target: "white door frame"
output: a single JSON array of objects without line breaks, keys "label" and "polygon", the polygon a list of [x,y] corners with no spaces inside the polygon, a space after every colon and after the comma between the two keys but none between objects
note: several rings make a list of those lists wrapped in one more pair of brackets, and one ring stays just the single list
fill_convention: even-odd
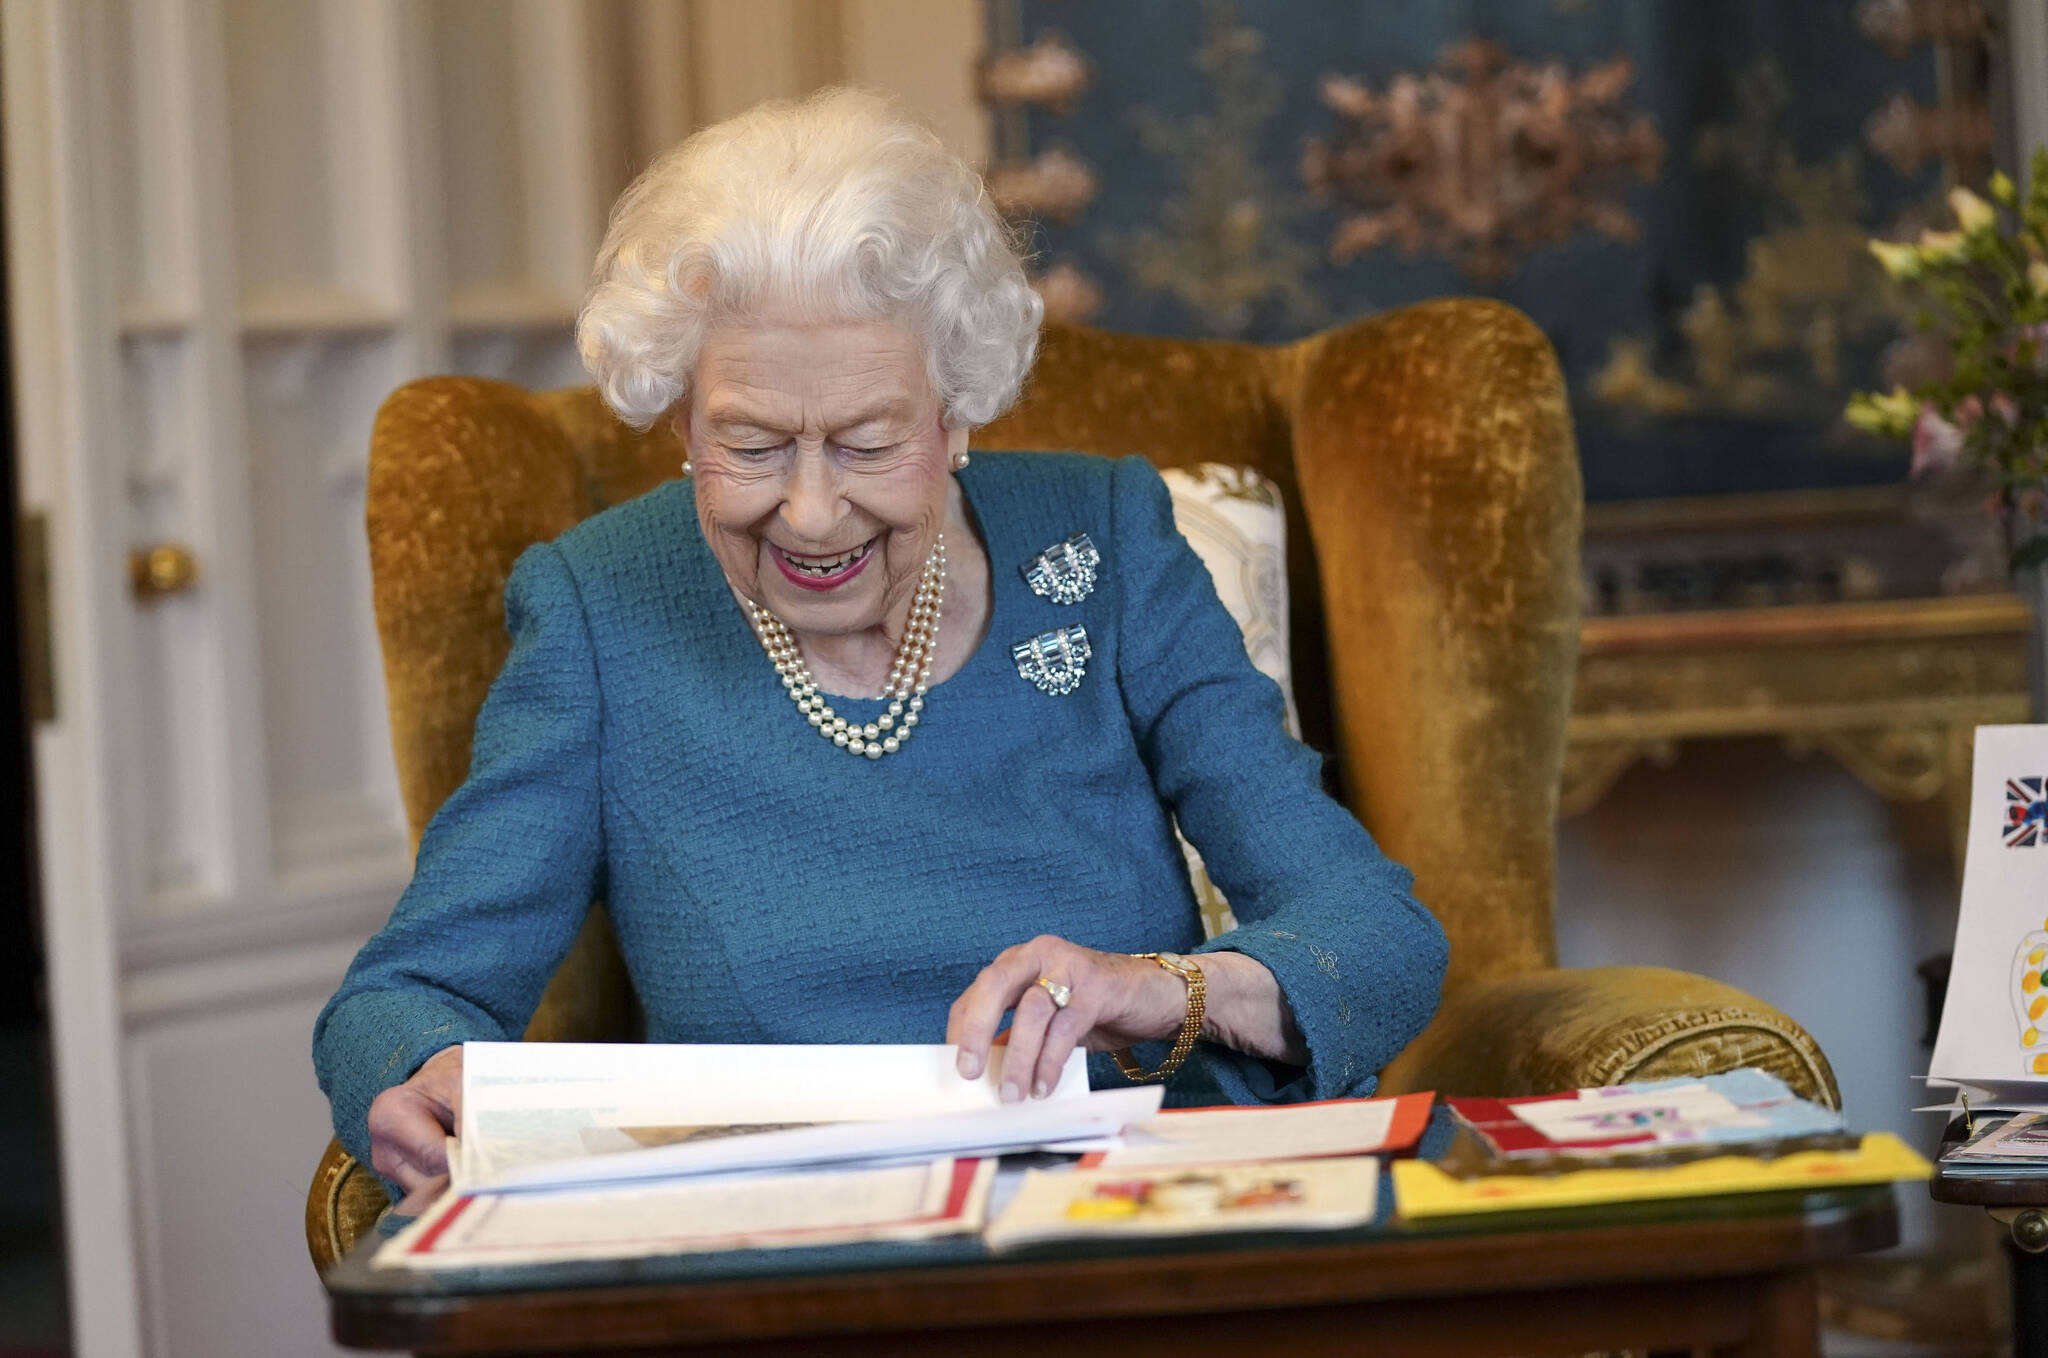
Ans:
[{"label": "white door frame", "polygon": [[43,914],[69,1299],[74,1350],[85,1358],[139,1358],[142,1348],[124,1088],[122,1026],[114,907],[125,866],[115,808],[121,805],[116,744],[127,723],[109,710],[109,678],[123,673],[119,627],[109,625],[127,605],[118,567],[93,527],[120,511],[109,479],[119,459],[91,454],[106,447],[107,356],[97,341],[109,328],[92,320],[108,307],[99,237],[106,220],[77,148],[89,144],[90,104],[82,87],[82,35],[90,7],[59,0],[0,0],[0,92],[5,102],[6,236],[20,504],[47,517],[56,720],[37,726],[32,745],[43,900],[63,904]]}]

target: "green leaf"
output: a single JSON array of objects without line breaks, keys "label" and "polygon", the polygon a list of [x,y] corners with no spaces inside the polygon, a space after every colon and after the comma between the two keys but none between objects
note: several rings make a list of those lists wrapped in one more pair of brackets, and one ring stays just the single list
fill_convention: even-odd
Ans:
[{"label": "green leaf", "polygon": [[2048,534],[2033,538],[2013,548],[2009,560],[2010,570],[2017,571],[2048,564]]}]

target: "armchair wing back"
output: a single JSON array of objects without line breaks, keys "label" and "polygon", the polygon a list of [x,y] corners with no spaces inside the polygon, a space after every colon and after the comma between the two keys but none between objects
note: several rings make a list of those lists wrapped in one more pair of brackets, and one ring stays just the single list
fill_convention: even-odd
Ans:
[{"label": "armchair wing back", "polygon": [[[1286,493],[1295,686],[1306,740],[1335,754],[1342,795],[1390,855],[1415,870],[1417,895],[1438,915],[1452,942],[1445,1006],[1436,1023],[1384,1074],[1385,1087],[1510,1094],[1761,1063],[1804,1092],[1836,1102],[1834,1079],[1813,1040],[1783,1015],[1723,984],[1658,968],[1554,969],[1553,820],[1576,653],[1581,489],[1564,385],[1550,343],[1522,313],[1490,301],[1450,299],[1415,305],[1280,346],[1170,340],[1050,326],[1024,401],[974,438],[979,447],[1142,455],[1162,467],[1214,462],[1254,465]],[[590,388],[538,393],[475,378],[430,378],[399,389],[379,413],[372,439],[367,509],[374,591],[401,787],[414,837],[466,774],[472,721],[507,651],[501,594],[512,563],[523,548],[676,475],[685,450],[670,430],[638,434],[614,421]],[[630,1037],[633,1001],[600,909],[540,1004],[529,1039]],[[377,1182],[332,1144],[308,1198],[307,1233],[317,1263],[336,1258],[384,1204]]]},{"label": "armchair wing back", "polygon": [[[1386,313],[1282,347],[1180,341],[1079,330],[1049,331],[1025,401],[976,439],[989,447],[1141,454],[1162,468],[1206,462],[1253,465],[1282,488],[1287,507],[1293,670],[1306,741],[1335,753],[1343,797],[1391,856],[1415,870],[1418,892],[1451,937],[1450,987],[1551,963],[1553,819],[1577,644],[1581,490],[1563,383],[1549,342],[1519,311],[1490,301],[1444,300]],[[1484,819],[1459,813],[1482,800],[1490,807]]]}]

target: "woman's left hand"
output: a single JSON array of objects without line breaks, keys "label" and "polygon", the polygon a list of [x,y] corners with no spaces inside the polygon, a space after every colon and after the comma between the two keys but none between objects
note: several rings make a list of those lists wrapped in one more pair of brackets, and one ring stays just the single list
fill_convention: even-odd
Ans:
[{"label": "woman's left hand", "polygon": [[[1013,1011],[999,1095],[1005,1103],[1020,1100],[1026,1092],[1041,1098],[1051,1093],[1073,1049],[1112,1050],[1177,1034],[1187,1012],[1187,983],[1148,959],[1092,950],[1054,936],[1043,936],[1005,950],[957,998],[950,1011],[946,1042],[959,1046],[958,1068],[963,1078],[976,1079],[984,1069],[1004,1012]],[[1064,1010],[1056,1007],[1040,977],[1069,986],[1070,1000]]]}]

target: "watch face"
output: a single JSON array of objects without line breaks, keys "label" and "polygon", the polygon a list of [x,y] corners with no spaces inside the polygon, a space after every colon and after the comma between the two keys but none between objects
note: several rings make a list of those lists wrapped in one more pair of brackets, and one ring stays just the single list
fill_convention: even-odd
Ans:
[{"label": "watch face", "polygon": [[1160,960],[1178,968],[1183,968],[1189,965],[1185,957],[1176,953],[1163,951],[1156,954]]}]

